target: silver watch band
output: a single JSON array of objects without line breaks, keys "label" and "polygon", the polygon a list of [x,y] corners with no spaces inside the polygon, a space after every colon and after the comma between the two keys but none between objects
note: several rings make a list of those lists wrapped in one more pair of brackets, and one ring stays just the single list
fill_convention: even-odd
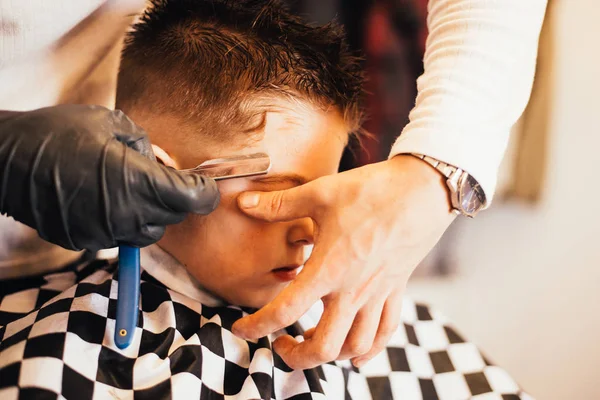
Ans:
[{"label": "silver watch band", "polygon": [[472,218],[480,211],[485,208],[486,202],[485,194],[481,189],[480,185],[466,172],[460,168],[445,163],[428,156],[416,153],[410,153],[414,156],[421,159],[429,164],[447,178],[446,183],[449,190],[451,204],[453,212]]},{"label": "silver watch band", "polygon": [[419,154],[412,154],[415,156],[425,161],[431,165],[437,170],[443,174],[447,178],[449,178],[459,169],[451,165],[444,163],[433,158],[425,155]]},{"label": "silver watch band", "polygon": [[416,157],[421,159],[429,164],[433,167],[439,172],[447,178],[447,183],[446,183],[450,192],[451,208],[453,213],[457,215],[463,214],[462,212],[458,207],[458,195],[456,185],[450,184],[448,182],[453,180],[457,180],[458,176],[462,174],[463,171],[453,166],[440,161],[428,156],[420,154],[412,153],[412,155]]}]

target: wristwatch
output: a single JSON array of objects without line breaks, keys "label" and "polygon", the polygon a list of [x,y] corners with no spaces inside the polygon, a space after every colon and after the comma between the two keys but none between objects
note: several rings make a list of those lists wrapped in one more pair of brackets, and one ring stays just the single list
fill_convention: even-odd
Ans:
[{"label": "wristwatch", "polygon": [[477,213],[486,208],[487,202],[485,194],[482,188],[476,180],[466,172],[458,168],[425,155],[413,153],[412,155],[417,157],[428,163],[445,176],[447,179],[446,183],[449,189],[453,211],[457,214],[473,218]]}]

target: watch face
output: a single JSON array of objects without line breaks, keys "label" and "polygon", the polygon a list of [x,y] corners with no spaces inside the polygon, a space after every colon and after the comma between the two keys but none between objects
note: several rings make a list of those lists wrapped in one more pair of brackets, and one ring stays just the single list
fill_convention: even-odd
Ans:
[{"label": "watch face", "polygon": [[468,215],[473,215],[482,209],[486,202],[486,198],[482,188],[476,180],[466,173],[464,177],[461,181],[460,190],[460,204],[462,211]]}]

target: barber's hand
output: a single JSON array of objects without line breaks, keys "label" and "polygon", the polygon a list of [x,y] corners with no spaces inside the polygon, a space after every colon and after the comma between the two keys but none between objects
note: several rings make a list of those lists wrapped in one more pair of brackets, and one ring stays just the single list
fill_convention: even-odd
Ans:
[{"label": "barber's hand", "polygon": [[113,247],[118,243],[144,247],[162,238],[165,225],[181,222],[189,212],[204,214],[211,212],[218,204],[219,195],[215,182],[197,175],[185,174],[166,168],[156,162],[145,132],[120,111],[112,111],[99,106],[63,105],[26,112],[0,112],[0,211],[37,230],[42,238],[69,249],[85,249],[94,250]]},{"label": "barber's hand", "polygon": [[274,344],[274,349],[290,367],[300,369],[310,368],[337,359],[350,359],[359,367],[384,348],[399,324],[403,294],[408,278],[417,265],[428,253],[454,219],[443,177],[425,162],[415,157],[406,155],[332,176],[327,176],[293,189],[266,193],[244,193],[239,198],[239,207],[251,216],[269,221],[282,221],[311,216],[316,226],[314,249],[302,272],[270,303],[255,313],[236,322],[233,327],[235,333],[244,338],[258,338],[294,323],[318,300],[323,299],[324,313],[315,330],[308,331],[303,342],[299,343],[290,336],[279,337]]}]

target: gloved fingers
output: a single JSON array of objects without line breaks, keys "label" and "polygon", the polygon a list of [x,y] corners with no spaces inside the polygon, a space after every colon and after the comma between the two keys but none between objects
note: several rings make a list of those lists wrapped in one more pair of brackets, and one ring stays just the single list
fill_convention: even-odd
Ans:
[{"label": "gloved fingers", "polygon": [[116,240],[107,236],[94,236],[87,232],[83,232],[77,233],[71,235],[69,242],[60,243],[62,242],[55,237],[52,242],[68,249],[79,251],[84,249],[92,252],[96,252],[102,249],[112,248],[117,246]]},{"label": "gloved fingers", "polygon": [[138,232],[127,237],[122,238],[118,241],[120,245],[127,245],[135,247],[145,247],[155,243],[161,239],[165,232],[165,227],[161,225],[148,224],[143,226]]},{"label": "gloved fingers", "polygon": [[220,194],[216,182],[211,178],[179,171],[162,166],[159,166],[164,172],[164,177],[154,182],[154,188],[163,201],[174,211],[206,215],[213,211],[218,206],[220,199]]},{"label": "gloved fingers", "polygon": [[136,183],[143,186],[136,189],[144,190],[150,201],[154,202],[156,207],[175,213],[185,213],[208,214],[216,208],[220,199],[220,195],[216,183],[213,179],[196,174],[182,172],[163,166],[156,162],[147,160],[140,160],[138,155],[132,154],[129,158],[137,164],[140,174]]},{"label": "gloved fingers", "polygon": [[216,182],[212,179],[193,174],[179,172],[175,170],[166,168],[155,162],[156,158],[153,152],[151,144],[144,130],[138,126],[121,111],[116,109],[113,114],[115,137],[126,146],[152,161],[145,169],[144,174],[151,179],[141,179],[141,182],[145,182],[151,198],[155,200],[157,204],[161,203],[167,207],[162,207],[174,212],[187,213],[207,214],[214,210],[218,204],[220,197],[217,187]]},{"label": "gloved fingers", "polygon": [[164,234],[167,225],[177,224],[183,221],[188,214],[172,212],[155,208],[148,211],[149,214],[142,217],[146,222],[137,229],[131,229],[124,232],[118,232],[116,241],[121,244],[130,245],[136,247],[144,247],[152,244],[160,240]]},{"label": "gloved fingers", "polygon": [[169,209],[159,208],[152,208],[148,209],[143,217],[146,225],[166,226],[168,225],[177,224],[183,221],[186,217],[187,213],[180,212],[176,212]]},{"label": "gloved fingers", "polygon": [[126,145],[147,158],[155,161],[156,159],[146,132],[141,127],[136,124],[120,110],[111,111],[112,115],[114,134],[117,140]]}]

